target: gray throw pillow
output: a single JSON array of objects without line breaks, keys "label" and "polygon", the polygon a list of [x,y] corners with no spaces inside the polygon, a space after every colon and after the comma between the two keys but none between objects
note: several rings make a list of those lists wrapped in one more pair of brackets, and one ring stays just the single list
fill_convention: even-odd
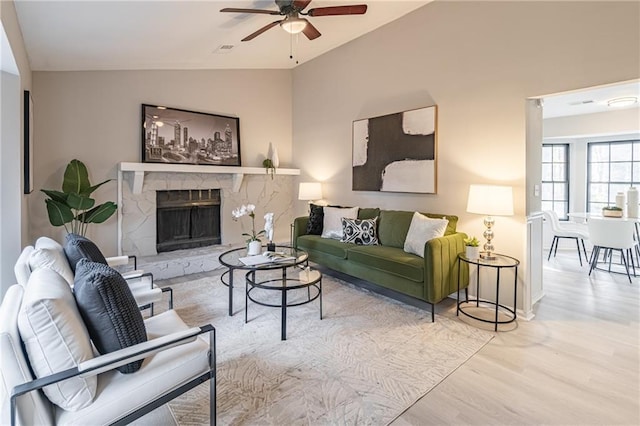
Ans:
[{"label": "gray throw pillow", "polygon": [[107,262],[104,256],[94,242],[83,236],[73,233],[67,234],[63,248],[71,269],[75,272],[76,266],[79,261],[84,258],[94,262],[98,262],[106,265]]},{"label": "gray throw pillow", "polygon": [[[94,345],[100,354],[105,354],[140,343],[147,341],[146,331],[142,315],[128,285],[122,276],[115,270],[104,264],[82,259],[76,265],[74,292],[77,305]],[[119,371],[126,374],[136,372],[141,366],[144,361],[140,360],[118,367]]]}]

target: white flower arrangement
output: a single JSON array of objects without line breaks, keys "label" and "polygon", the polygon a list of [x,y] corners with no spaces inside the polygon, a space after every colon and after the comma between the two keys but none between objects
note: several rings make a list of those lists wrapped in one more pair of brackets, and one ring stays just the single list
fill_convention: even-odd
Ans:
[{"label": "white flower arrangement", "polygon": [[247,215],[251,217],[252,224],[251,229],[251,233],[244,233],[241,235],[248,237],[246,241],[247,243],[253,241],[261,241],[259,237],[263,236],[265,234],[265,230],[261,230],[256,233],[255,228],[255,205],[251,204],[248,204],[232,210],[232,214],[235,222],[242,217]]}]

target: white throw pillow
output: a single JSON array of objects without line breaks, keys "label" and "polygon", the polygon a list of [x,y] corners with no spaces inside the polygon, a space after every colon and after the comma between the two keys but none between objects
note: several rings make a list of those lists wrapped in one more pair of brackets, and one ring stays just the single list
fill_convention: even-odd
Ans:
[{"label": "white throw pillow", "polygon": [[433,219],[416,212],[415,211],[405,240],[404,249],[405,252],[412,253],[424,258],[424,247],[426,242],[434,238],[441,237],[444,235],[448,224],[448,220],[444,218],[440,219]]},{"label": "white throw pillow", "polygon": [[68,285],[72,287],[74,283],[74,274],[63,251],[55,248],[46,248],[35,248],[29,257],[29,266],[32,271],[45,268],[50,269],[56,272],[65,279]]},{"label": "white throw pillow", "polygon": [[321,238],[342,239],[343,235],[342,218],[355,219],[357,218],[359,207],[346,208],[328,207],[324,207],[323,229]]},{"label": "white throw pillow", "polygon": [[[75,367],[80,363],[89,360],[94,357],[88,332],[77,308],[74,296],[67,282],[55,271],[46,268],[33,271],[27,284],[18,318],[18,327],[32,368],[37,378],[46,376]],[[43,390],[49,400],[65,410],[76,411],[91,404],[96,394],[97,380],[96,376],[86,378],[76,377],[47,386]]]}]

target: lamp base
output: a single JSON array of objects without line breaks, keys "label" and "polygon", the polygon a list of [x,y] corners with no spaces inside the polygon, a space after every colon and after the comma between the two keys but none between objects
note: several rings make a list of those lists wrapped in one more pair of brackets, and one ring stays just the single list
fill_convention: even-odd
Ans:
[{"label": "lamp base", "polygon": [[485,252],[487,253],[482,253],[480,254],[480,258],[486,260],[496,260],[497,258],[493,253]]}]

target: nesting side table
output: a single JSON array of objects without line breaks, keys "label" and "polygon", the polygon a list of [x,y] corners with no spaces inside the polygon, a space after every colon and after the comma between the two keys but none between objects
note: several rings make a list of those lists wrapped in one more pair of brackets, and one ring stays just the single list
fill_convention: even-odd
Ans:
[{"label": "nesting side table", "polygon": [[[517,272],[520,261],[517,259],[509,256],[493,253],[494,259],[490,260],[481,258],[477,259],[468,259],[464,253],[458,254],[459,269],[458,276],[457,309],[456,313],[457,317],[461,313],[471,318],[484,322],[494,324],[494,330],[497,331],[499,324],[506,324],[515,321],[517,316],[516,311],[517,289]],[[476,299],[470,299],[460,300],[460,271],[461,263],[476,266]],[[480,276],[480,268],[491,268],[496,269],[495,296],[495,302],[483,300],[479,300]],[[510,269],[514,268],[513,295],[513,308],[503,305],[499,303],[500,285],[500,277],[502,269]],[[493,320],[478,317],[464,310],[471,305],[475,305],[475,307],[486,307],[491,308],[495,307],[495,315]],[[499,320],[499,311],[507,314],[508,318],[504,320]]]}]

